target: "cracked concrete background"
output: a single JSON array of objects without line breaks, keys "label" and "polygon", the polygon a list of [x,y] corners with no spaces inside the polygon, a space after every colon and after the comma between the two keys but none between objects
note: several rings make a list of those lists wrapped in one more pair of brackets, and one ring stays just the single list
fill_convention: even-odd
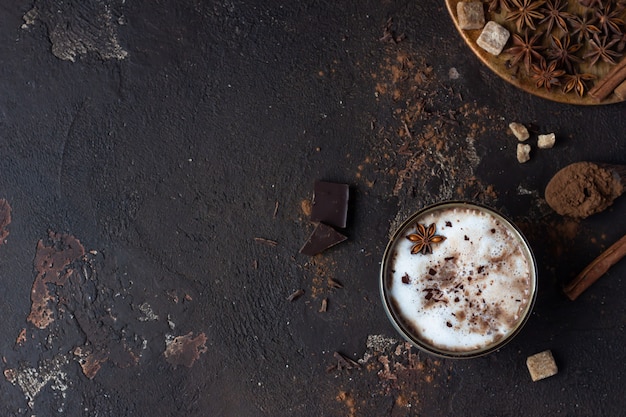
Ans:
[{"label": "cracked concrete background", "polygon": [[[4,378],[0,377],[0,414],[4,416],[414,416],[619,415],[626,406],[621,390],[625,359],[624,264],[619,264],[574,303],[563,297],[561,287],[626,232],[625,202],[619,199],[606,211],[579,222],[553,214],[542,197],[546,183],[563,165],[582,160],[624,164],[625,105],[574,107],[538,99],[512,87],[487,70],[463,43],[441,2],[360,1],[322,2],[134,0],[0,1],[0,150],[0,308],[0,353]],[[539,292],[533,315],[512,343],[485,357],[460,361],[433,358],[401,341],[384,314],[378,291],[378,269],[389,234],[413,211],[444,198],[483,202],[509,216],[526,234],[539,264]],[[350,185],[346,241],[312,258],[297,253],[315,226],[308,220],[315,179]],[[556,376],[533,383],[524,364],[528,356],[551,348],[560,370]],[[531,161],[519,165],[515,155],[517,140],[507,129],[512,120],[526,124],[531,130]],[[554,131],[558,140],[554,149],[536,149],[536,135]]]}]

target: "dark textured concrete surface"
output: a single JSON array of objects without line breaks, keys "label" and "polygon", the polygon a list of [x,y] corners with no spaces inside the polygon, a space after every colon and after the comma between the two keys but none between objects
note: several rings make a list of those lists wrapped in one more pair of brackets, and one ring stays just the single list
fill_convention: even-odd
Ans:
[{"label": "dark textured concrete surface", "polygon": [[[553,214],[542,198],[546,183],[563,165],[582,160],[626,164],[626,105],[574,107],[543,100],[512,88],[483,66],[462,42],[440,1],[309,1],[305,2],[160,0],[0,1],[0,196],[12,207],[8,233],[0,249],[0,304],[2,311],[0,350],[4,378],[0,377],[0,416],[538,416],[617,416],[624,412],[626,262],[617,265],[574,303],[562,296],[561,287],[626,231],[626,200],[618,200],[609,210],[579,222]],[[464,199],[488,204],[509,216],[527,234],[540,267],[540,288],[534,312],[521,334],[499,351],[478,359],[456,361],[434,358],[402,344],[384,314],[378,291],[378,268],[389,232],[412,211],[441,199]],[[313,184],[318,179],[349,184],[351,193],[345,241],[313,258],[297,253],[314,227],[308,220]],[[532,134],[556,132],[558,145],[549,150],[534,149],[529,163],[516,163],[516,140],[506,129],[511,120],[530,125]],[[560,373],[533,384],[525,365],[526,357],[551,348]],[[36,324],[31,315],[33,283],[44,280],[52,321]],[[300,288],[305,294],[291,302],[286,299]],[[36,264],[48,254],[57,264]]]}]

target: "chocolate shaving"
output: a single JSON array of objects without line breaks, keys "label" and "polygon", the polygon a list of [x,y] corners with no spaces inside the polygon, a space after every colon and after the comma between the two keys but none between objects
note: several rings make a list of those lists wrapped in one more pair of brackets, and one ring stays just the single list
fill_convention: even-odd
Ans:
[{"label": "chocolate shaving", "polygon": [[287,297],[287,301],[291,301],[290,302],[294,301],[304,295],[305,291],[303,289],[299,289],[295,291],[291,294],[291,295]]},{"label": "chocolate shaving", "polygon": [[360,369],[361,367],[359,363],[344,355],[338,352],[334,352],[333,357],[337,360],[337,364],[330,369],[344,370],[343,369],[349,370],[356,369]]},{"label": "chocolate shaving", "polygon": [[255,237],[254,240],[259,243],[265,244],[273,247],[278,245],[278,242],[272,240],[259,237]]},{"label": "chocolate shaving", "polygon": [[327,281],[330,288],[341,289],[343,288],[343,285],[339,282],[329,277]]}]

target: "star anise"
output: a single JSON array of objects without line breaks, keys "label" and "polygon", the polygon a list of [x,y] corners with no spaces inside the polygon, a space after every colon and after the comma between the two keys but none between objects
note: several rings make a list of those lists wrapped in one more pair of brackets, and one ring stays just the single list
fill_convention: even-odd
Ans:
[{"label": "star anise", "polygon": [[447,238],[443,236],[435,235],[436,227],[434,223],[427,227],[417,222],[415,228],[416,228],[415,233],[411,233],[405,237],[414,244],[411,248],[411,254],[415,254],[420,253],[425,254],[432,253],[432,249],[431,245],[442,242]]},{"label": "star anise", "polygon": [[613,35],[612,39],[616,39],[618,41],[615,48],[616,51],[621,53],[622,51],[623,53],[626,48],[626,32],[621,32],[623,33]]},{"label": "star anise", "polygon": [[564,75],[565,71],[557,68],[557,62],[553,61],[548,65],[545,60],[541,60],[538,65],[534,64],[531,67],[533,73],[532,77],[536,82],[536,87],[539,88],[543,87],[550,91],[552,86],[560,85],[560,77]]},{"label": "star anise", "polygon": [[595,34],[593,39],[589,41],[590,50],[582,57],[586,60],[591,57],[589,65],[594,66],[600,59],[603,61],[612,64],[616,63],[614,58],[621,57],[620,53],[611,49],[618,41],[618,39],[614,39],[610,40],[607,35],[600,38]]},{"label": "star anise", "polygon": [[532,38],[528,39],[528,33],[526,30],[523,38],[517,34],[513,34],[512,41],[514,46],[507,49],[503,52],[513,55],[511,62],[511,65],[515,65],[519,62],[523,60],[526,71],[530,73],[531,64],[535,60],[539,60],[542,58],[539,52],[545,48],[541,44],[537,42],[541,36],[541,34],[535,34]]},{"label": "star anise", "polygon": [[509,11],[510,9],[510,5],[509,0],[489,0],[488,11],[491,13],[495,13],[501,10],[504,11]]},{"label": "star anise", "polygon": [[507,21],[514,21],[517,29],[517,33],[522,33],[522,29],[526,27],[535,30],[536,28],[535,21],[544,18],[544,15],[538,9],[544,4],[545,0],[511,0],[512,3],[510,12],[506,18]]},{"label": "star anise", "polygon": [[565,32],[567,32],[567,25],[566,20],[574,17],[574,15],[567,12],[568,2],[567,0],[547,0],[545,4],[546,7],[540,10],[546,15],[539,23],[546,23],[547,21],[546,34],[550,34],[554,25],[558,26],[560,28]]},{"label": "star anise", "polygon": [[569,22],[572,28],[570,34],[573,38],[576,34],[578,42],[581,42],[583,39],[588,40],[593,37],[593,35],[600,32],[600,30],[594,23],[594,19],[590,13],[586,13],[581,16],[574,16]]},{"label": "star anise", "polygon": [[575,72],[572,74],[566,74],[564,77],[563,92],[567,93],[573,90],[581,97],[583,96],[587,88],[586,83],[584,82],[592,80],[596,78],[593,74],[585,73],[581,73]]},{"label": "star anise", "polygon": [[548,58],[557,62],[557,65],[565,68],[570,71],[573,69],[573,63],[581,63],[582,61],[578,56],[574,55],[582,46],[582,44],[574,44],[570,46],[570,37],[567,33],[563,38],[557,38],[554,34],[551,38],[551,43],[546,53]]},{"label": "star anise", "polygon": [[600,8],[604,6],[602,6],[602,1],[600,0],[579,0],[579,4],[585,7],[589,8],[600,7]]},{"label": "star anise", "polygon": [[614,7],[610,1],[606,6],[595,11],[595,16],[598,22],[598,25],[603,32],[607,35],[610,33],[621,33],[626,22],[621,18],[623,10],[619,7]]}]

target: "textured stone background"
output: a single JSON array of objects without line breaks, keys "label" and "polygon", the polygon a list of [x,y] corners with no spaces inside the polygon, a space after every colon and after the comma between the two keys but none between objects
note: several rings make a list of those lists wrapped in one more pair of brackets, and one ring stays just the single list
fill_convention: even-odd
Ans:
[{"label": "textured stone background", "polygon": [[[133,0],[43,1],[0,1],[0,150],[0,195],[12,208],[8,234],[0,249],[1,356],[4,378],[0,378],[0,414],[6,416],[410,416],[618,415],[626,408],[623,387],[626,310],[624,300],[626,264],[618,264],[575,303],[565,299],[559,288],[626,231],[623,200],[607,211],[578,223],[553,214],[542,199],[546,183],[559,168],[579,160],[625,163],[626,106],[574,107],[539,99],[511,87],[485,68],[461,41],[441,1],[363,1],[323,2]],[[441,199],[467,199],[487,204],[510,216],[529,238],[540,268],[540,287],[534,313],[522,332],[509,345],[484,358],[454,362],[430,357],[400,342],[384,314],[378,295],[378,267],[389,233],[414,210]],[[347,241],[313,258],[297,253],[314,226],[307,219],[315,179],[347,183],[351,189]],[[551,348],[560,374],[533,384],[525,365],[526,356]],[[39,328],[29,319],[33,283],[44,279],[53,321]],[[515,159],[516,140],[506,129],[511,120],[530,125],[534,149],[529,162],[520,166]],[[536,134],[556,132],[556,148],[537,150]],[[35,264],[45,250],[63,265]],[[305,295],[290,303],[286,298],[300,288]],[[327,312],[319,312],[322,301],[327,300]]]}]

